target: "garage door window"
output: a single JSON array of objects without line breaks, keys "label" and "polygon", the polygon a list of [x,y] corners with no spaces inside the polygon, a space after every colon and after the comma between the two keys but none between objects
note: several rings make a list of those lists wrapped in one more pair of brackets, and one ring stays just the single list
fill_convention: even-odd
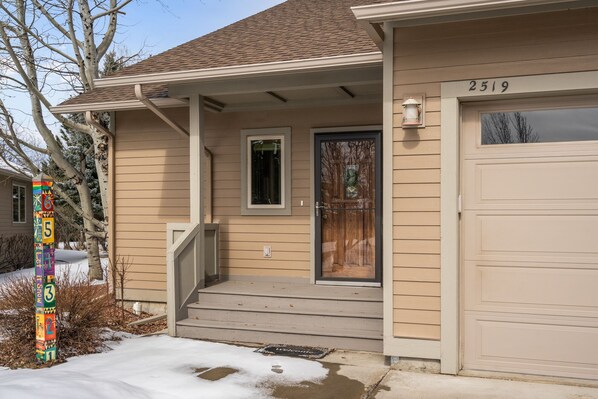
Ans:
[{"label": "garage door window", "polygon": [[569,109],[552,109],[517,112],[504,112],[482,113],[481,117],[482,131],[482,145],[534,143],[582,141],[598,140],[598,108],[571,108]]}]

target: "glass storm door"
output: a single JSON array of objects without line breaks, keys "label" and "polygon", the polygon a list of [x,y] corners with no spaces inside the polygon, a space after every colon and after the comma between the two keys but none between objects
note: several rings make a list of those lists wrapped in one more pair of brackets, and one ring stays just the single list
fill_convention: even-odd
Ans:
[{"label": "glass storm door", "polygon": [[376,132],[317,134],[315,138],[315,201],[316,245],[316,281],[381,282],[381,242],[380,238],[381,224],[381,158],[380,133]]}]

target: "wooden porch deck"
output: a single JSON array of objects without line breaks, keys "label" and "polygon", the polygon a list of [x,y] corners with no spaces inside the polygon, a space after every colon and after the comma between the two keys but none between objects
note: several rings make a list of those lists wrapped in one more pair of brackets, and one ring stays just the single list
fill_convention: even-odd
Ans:
[{"label": "wooden porch deck", "polygon": [[250,281],[226,281],[215,285],[199,290],[199,301],[188,306],[188,318],[177,323],[177,335],[190,338],[265,344],[271,343],[297,345],[318,346],[333,348],[382,352],[383,327],[382,322],[382,288],[353,287]]}]

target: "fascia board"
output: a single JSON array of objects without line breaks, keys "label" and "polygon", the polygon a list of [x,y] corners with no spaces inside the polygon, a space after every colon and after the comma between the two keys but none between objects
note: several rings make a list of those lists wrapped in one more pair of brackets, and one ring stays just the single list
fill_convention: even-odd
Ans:
[{"label": "fascia board", "polygon": [[517,9],[523,14],[534,12],[553,11],[561,9],[580,8],[596,5],[595,1],[573,0],[497,0],[493,1],[481,0],[408,0],[406,1],[353,7],[351,8],[357,20],[363,20],[371,22],[383,22],[433,18],[451,16],[459,16],[465,14],[476,14],[480,18],[485,18],[493,16],[500,16],[502,12],[511,15],[518,14]]},{"label": "fascia board", "polygon": [[185,71],[179,71],[99,79],[95,81],[96,87],[110,87],[139,84],[172,83],[181,83],[221,79],[233,77],[291,73],[301,71],[331,69],[383,63],[381,51],[343,56],[325,57],[321,58],[278,62],[205,69]]},{"label": "fascia board", "polygon": [[32,178],[28,176],[9,170],[8,169],[0,168],[0,180],[2,176],[11,178],[16,179],[22,181],[26,181],[28,182],[32,180]]},{"label": "fascia board", "polygon": [[[55,106],[50,108],[50,112],[54,114],[67,114],[84,112],[89,111],[116,111],[123,110],[146,109],[145,105],[141,102],[137,100],[127,100],[125,101],[115,101],[105,102],[87,103]],[[163,98],[159,99],[152,99],[153,103],[162,108],[187,106],[189,102],[183,99]]]}]

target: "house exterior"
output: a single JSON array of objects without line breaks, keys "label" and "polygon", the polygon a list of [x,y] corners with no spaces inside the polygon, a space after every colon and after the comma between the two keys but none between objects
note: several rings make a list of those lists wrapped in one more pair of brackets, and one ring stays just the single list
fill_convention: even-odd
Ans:
[{"label": "house exterior", "polygon": [[[113,111],[111,255],[129,256],[133,263],[126,299],[168,304],[170,333],[198,338],[313,344],[381,351],[396,360],[428,359],[446,374],[525,374],[582,380],[598,380],[598,184],[598,4],[593,1],[530,0],[508,1],[455,0],[445,1],[289,0],[281,5],[156,56],[96,82],[97,89],[53,108],[54,113]],[[414,117],[404,103],[416,102]],[[206,280],[216,277],[219,282],[205,287]]]},{"label": "house exterior", "polygon": [[20,234],[33,234],[31,188],[31,179],[25,176],[16,173],[7,169],[0,169],[0,236],[10,236]]},{"label": "house exterior", "polygon": [[33,252],[26,251],[33,242],[33,223],[32,218],[33,212],[31,178],[12,171],[12,170],[0,168],[0,273],[10,272],[30,265],[33,260]]}]

